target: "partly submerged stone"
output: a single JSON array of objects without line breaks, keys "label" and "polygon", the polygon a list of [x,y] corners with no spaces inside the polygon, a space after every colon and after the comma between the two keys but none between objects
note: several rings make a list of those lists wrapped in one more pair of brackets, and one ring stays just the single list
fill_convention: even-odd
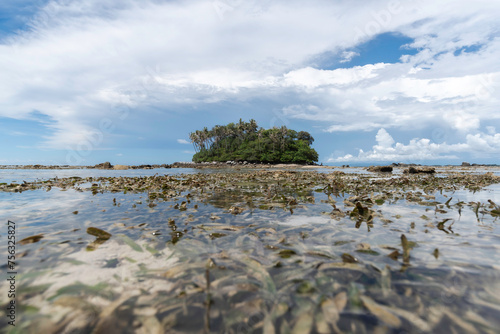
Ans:
[{"label": "partly submerged stone", "polygon": [[109,169],[113,168],[113,167],[110,162],[103,162],[105,163],[101,163],[94,166],[94,168],[101,169]]},{"label": "partly submerged stone", "polygon": [[371,166],[367,168],[368,171],[373,172],[384,172],[391,173],[393,171],[393,167],[391,166]]},{"label": "partly submerged stone", "polygon": [[28,244],[35,243],[42,239],[43,237],[42,233],[37,235],[31,236],[23,239],[19,241],[19,244],[23,245]]},{"label": "partly submerged stone", "polygon": [[98,239],[107,240],[112,236],[111,234],[101,229],[93,227],[89,227],[88,229],[87,227],[87,233],[94,236],[98,238]]},{"label": "partly submerged stone", "polygon": [[425,166],[419,167],[414,167],[412,166],[405,170],[404,169],[404,173],[407,174],[416,174],[421,173],[428,174],[432,174],[436,172],[434,167],[429,167]]}]

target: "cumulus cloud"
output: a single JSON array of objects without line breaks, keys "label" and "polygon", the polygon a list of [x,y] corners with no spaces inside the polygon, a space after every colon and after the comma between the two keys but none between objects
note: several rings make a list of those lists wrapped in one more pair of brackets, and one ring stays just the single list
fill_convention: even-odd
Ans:
[{"label": "cumulus cloud", "polygon": [[[271,87],[286,87],[284,74],[291,73],[311,56],[336,47],[346,37],[350,45],[355,43],[353,34],[340,35],[335,33],[349,21],[365,22],[365,15],[341,16],[345,9],[345,4],[260,1],[255,4],[239,3],[221,16],[210,1],[169,2],[163,1],[117,1],[77,0],[69,2],[51,1],[39,12],[31,23],[31,30],[11,37],[0,44],[0,69],[2,73],[0,84],[0,116],[21,119],[33,119],[31,113],[36,110],[53,119],[52,132],[43,143],[44,147],[63,148],[77,145],[93,131],[105,113],[117,118],[113,113],[117,107],[126,107],[142,113],[148,107],[212,103],[230,99],[244,99],[250,88],[252,96],[260,96]],[[121,118],[115,125],[124,126]],[[125,121],[132,122],[132,116]]]},{"label": "cumulus cloud", "polygon": [[376,140],[378,144],[376,147],[383,149],[392,147],[395,141],[392,137],[386,130],[382,128],[378,132],[376,136]]},{"label": "cumulus cloud", "polygon": [[[281,108],[285,117],[310,121],[326,132],[427,128],[429,124],[439,123],[467,138],[464,146],[476,145],[486,151],[496,149],[494,130],[476,137],[481,127],[499,125],[500,45],[498,18],[499,1],[483,1],[480,6],[473,2],[445,0],[438,3],[428,0],[411,2],[366,0],[360,8],[347,1],[286,1],[228,2],[226,7],[216,7],[212,1],[109,0],[76,0],[72,1],[49,1],[30,23],[30,30],[5,38],[0,45],[0,116],[24,120],[35,120],[34,110],[52,120],[45,126],[51,131],[38,145],[47,148],[76,148],[89,141],[110,146],[107,140],[118,140],[163,121],[171,127],[167,110],[230,101],[234,103],[266,99]],[[337,56],[344,65],[358,54],[348,50],[384,32],[392,32],[413,38],[410,47],[418,49],[417,54],[405,56],[397,63],[381,63],[338,69],[324,69],[310,64],[316,56],[329,53]],[[389,134],[378,131],[376,150],[362,156],[398,154],[415,155],[414,149],[421,148],[429,156],[445,155],[445,149],[457,152],[458,146],[434,144],[424,139],[415,140],[406,145],[392,142]],[[103,130],[101,125],[108,120],[115,132]],[[474,52],[466,52],[472,46],[476,47]]]},{"label": "cumulus cloud", "polygon": [[190,142],[184,139],[177,139],[177,142],[180,144],[189,144],[187,145],[191,144]]},{"label": "cumulus cloud", "polygon": [[355,57],[360,55],[359,53],[352,51],[343,51],[341,54],[341,58],[340,63],[345,63],[349,62]]},{"label": "cumulus cloud", "polygon": [[[482,96],[486,92],[500,91],[500,71],[488,74],[489,80],[484,73],[461,77],[445,77],[437,79],[405,75],[401,76],[402,71],[406,72],[412,67],[408,64],[385,64],[375,70],[376,65],[367,65],[362,67],[363,71],[357,68],[328,71],[314,77],[311,70],[303,70],[293,76],[297,87],[304,86],[303,95],[308,96],[315,106],[315,110],[299,105],[287,106],[283,110],[295,119],[319,119],[333,123],[325,129],[329,132],[361,130],[373,130],[372,124],[383,124],[388,128],[423,128],[433,123],[443,123],[455,130],[464,131],[478,130],[482,122],[499,121],[498,100],[494,95]],[[310,88],[322,88],[322,94],[318,97],[318,90],[311,91]],[[347,74],[338,76],[340,70]]]},{"label": "cumulus cloud", "polygon": [[308,67],[286,73],[284,76],[284,80],[283,84],[287,86],[291,86],[311,88],[316,88],[320,86],[326,86],[339,87],[357,84],[360,82],[377,76],[377,71],[387,66],[383,63],[379,63],[377,64],[371,64],[363,66],[357,66],[348,69],[320,70]]},{"label": "cumulus cloud", "polygon": [[498,133],[492,135],[483,133],[471,134],[467,135],[465,142],[453,144],[441,143],[433,143],[430,139],[424,138],[419,138],[411,139],[408,144],[396,142],[393,138],[385,129],[381,128],[378,132],[376,136],[377,145],[374,145],[371,150],[367,151],[359,150],[358,155],[347,154],[343,156],[329,158],[328,162],[336,163],[341,162],[381,162],[385,161],[402,162],[415,162],[442,159],[458,159],[457,153],[472,152],[477,155],[493,153],[500,151],[500,134]]}]

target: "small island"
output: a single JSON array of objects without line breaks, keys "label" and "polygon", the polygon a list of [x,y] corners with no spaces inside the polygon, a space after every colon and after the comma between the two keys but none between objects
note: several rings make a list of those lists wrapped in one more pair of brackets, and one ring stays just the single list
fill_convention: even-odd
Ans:
[{"label": "small island", "polygon": [[226,125],[217,125],[210,129],[197,130],[189,135],[196,151],[192,158],[193,162],[208,162],[245,161],[253,163],[283,163],[312,164],[318,161],[318,153],[311,146],[315,139],[306,131],[296,131],[283,126],[279,128],[263,129],[252,118],[248,123],[240,119],[238,123],[230,123]]}]

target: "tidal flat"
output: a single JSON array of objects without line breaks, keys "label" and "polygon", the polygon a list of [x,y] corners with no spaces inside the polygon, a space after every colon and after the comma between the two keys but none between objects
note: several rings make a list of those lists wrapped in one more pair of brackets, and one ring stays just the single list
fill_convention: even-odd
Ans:
[{"label": "tidal flat", "polygon": [[[4,225],[9,220],[16,222],[17,312],[16,327],[8,326],[6,314],[8,282],[0,282],[0,327],[4,333],[371,333],[429,333],[433,332],[476,333],[497,333],[500,325],[500,168],[450,168],[437,169],[437,174],[404,174],[398,169],[391,173],[371,173],[361,168],[270,168],[194,169],[102,172],[98,171],[49,171],[3,170],[0,179],[0,216]],[[7,271],[7,229],[5,225],[1,231],[2,273]]]}]

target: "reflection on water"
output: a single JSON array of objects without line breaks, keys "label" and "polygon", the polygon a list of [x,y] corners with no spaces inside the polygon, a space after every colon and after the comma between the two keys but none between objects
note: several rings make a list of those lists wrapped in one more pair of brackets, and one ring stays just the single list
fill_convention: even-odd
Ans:
[{"label": "reflection on water", "polygon": [[[243,168],[219,168],[215,169],[205,168],[198,169],[192,168],[159,168],[155,169],[140,169],[118,170],[88,169],[39,169],[35,170],[25,169],[0,169],[0,183],[4,182],[9,183],[13,182],[22,183],[23,181],[30,182],[37,179],[44,180],[53,178],[82,177],[117,177],[121,176],[128,177],[132,177],[160,175],[173,175],[203,173],[243,173],[249,169]],[[323,168],[319,167],[311,168],[306,167],[302,168],[290,168],[286,170],[296,171],[313,170],[319,173],[323,173],[342,172],[347,174],[366,175],[373,175],[374,173],[368,172],[365,167],[352,167],[348,168],[334,167]],[[490,171],[496,175],[500,175],[500,167],[468,167],[464,168],[454,167],[436,167],[437,175],[444,175],[450,171],[457,171],[475,174],[483,174]],[[392,175],[402,175],[405,168],[394,168]],[[274,170],[274,168],[264,166],[261,168],[252,168],[252,170]]]},{"label": "reflection on water", "polygon": [[[148,190],[126,191],[89,191],[94,180],[63,191],[55,187],[48,191],[44,188],[20,193],[0,192],[0,219],[16,221],[18,240],[40,234],[44,237],[32,243],[18,244],[18,301],[19,332],[134,332],[149,333],[178,332],[320,332],[411,332],[494,333],[500,326],[500,266],[500,230],[499,223],[500,184],[493,184],[475,192],[428,178],[386,180],[382,177],[375,178],[291,171],[251,172],[240,171],[235,174],[205,171],[201,174],[176,174],[171,179],[137,179],[141,190],[147,180],[158,180]],[[116,189],[111,180],[103,179],[96,188]],[[6,232],[2,229],[1,253],[6,255]],[[5,293],[0,298],[3,311],[8,300]],[[6,317],[2,315],[1,326],[7,330]],[[41,179],[40,175],[31,175],[31,179]]]},{"label": "reflection on water", "polygon": [[158,168],[156,169],[140,169],[118,170],[92,169],[41,169],[37,170],[21,169],[0,169],[0,182],[4,182],[9,183],[14,182],[21,183],[24,181],[29,182],[38,179],[43,180],[55,178],[80,177],[115,177],[124,176],[128,177],[151,176],[156,174],[163,175],[192,174],[199,171],[191,168]]}]

